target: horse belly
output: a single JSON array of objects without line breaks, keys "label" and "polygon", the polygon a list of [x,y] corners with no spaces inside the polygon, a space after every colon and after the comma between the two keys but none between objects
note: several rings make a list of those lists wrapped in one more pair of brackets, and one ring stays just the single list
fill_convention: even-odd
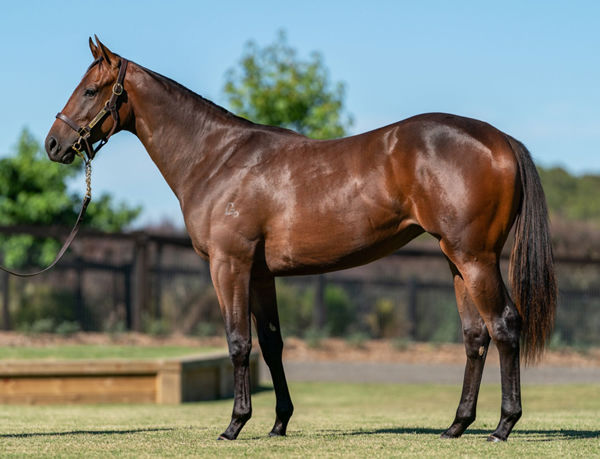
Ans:
[{"label": "horse belly", "polygon": [[265,258],[270,271],[279,276],[323,273],[362,265],[387,255],[408,242],[423,231],[412,219],[396,216],[375,222],[372,218],[365,216],[358,219],[347,218],[342,220],[315,216],[310,223],[300,223],[279,231],[271,232],[265,241]]}]

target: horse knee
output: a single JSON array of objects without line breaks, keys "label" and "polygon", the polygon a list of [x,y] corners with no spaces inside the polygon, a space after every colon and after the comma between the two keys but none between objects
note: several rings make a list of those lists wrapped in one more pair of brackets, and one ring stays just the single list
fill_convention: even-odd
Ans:
[{"label": "horse knee", "polygon": [[232,337],[229,341],[229,349],[230,357],[234,367],[239,366],[249,366],[249,358],[252,346],[251,340],[240,337]]}]

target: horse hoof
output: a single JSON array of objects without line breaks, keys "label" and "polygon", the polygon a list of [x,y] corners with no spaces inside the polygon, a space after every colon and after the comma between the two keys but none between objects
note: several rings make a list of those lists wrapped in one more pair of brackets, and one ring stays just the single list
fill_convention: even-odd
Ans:
[{"label": "horse hoof", "polygon": [[218,438],[217,440],[219,441],[223,440],[224,441],[229,441],[233,440],[225,436],[225,434],[221,434]]},{"label": "horse hoof", "polygon": [[280,433],[275,431],[271,431],[269,434],[269,437],[283,437],[287,435],[284,433]]},{"label": "horse hoof", "polygon": [[487,441],[490,442],[502,442],[507,440],[504,440],[495,436],[495,435],[492,434],[488,436]]},{"label": "horse hoof", "polygon": [[441,440],[442,439],[455,439],[459,437],[454,435],[449,434],[446,432],[445,432],[440,435]]}]

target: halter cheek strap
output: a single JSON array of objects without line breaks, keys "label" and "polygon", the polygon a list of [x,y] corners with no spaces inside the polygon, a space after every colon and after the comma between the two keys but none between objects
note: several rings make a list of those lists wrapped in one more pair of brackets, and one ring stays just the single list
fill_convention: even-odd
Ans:
[{"label": "halter cheek strap", "polygon": [[[123,82],[125,77],[128,61],[122,57],[117,79],[112,89],[112,94],[103,107],[91,121],[84,127],[80,126],[65,114],[61,112],[56,115],[56,118],[64,122],[79,134],[79,139],[70,147],[81,157],[85,160],[83,153],[84,150],[89,160],[93,159],[96,153],[107,143],[109,138],[114,134],[119,124],[119,117],[117,104],[119,97],[124,93]],[[114,122],[110,131],[100,142],[98,146],[94,149],[90,141],[93,128],[105,118],[109,112],[112,117]]]}]

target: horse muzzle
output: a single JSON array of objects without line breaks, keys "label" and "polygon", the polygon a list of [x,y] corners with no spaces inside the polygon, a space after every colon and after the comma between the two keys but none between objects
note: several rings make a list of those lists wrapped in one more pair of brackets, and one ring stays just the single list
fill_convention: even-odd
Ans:
[{"label": "horse muzzle", "polygon": [[52,135],[48,135],[45,141],[45,149],[50,160],[61,163],[68,164],[72,163],[76,154],[75,150],[70,146],[65,148],[57,138]]}]

